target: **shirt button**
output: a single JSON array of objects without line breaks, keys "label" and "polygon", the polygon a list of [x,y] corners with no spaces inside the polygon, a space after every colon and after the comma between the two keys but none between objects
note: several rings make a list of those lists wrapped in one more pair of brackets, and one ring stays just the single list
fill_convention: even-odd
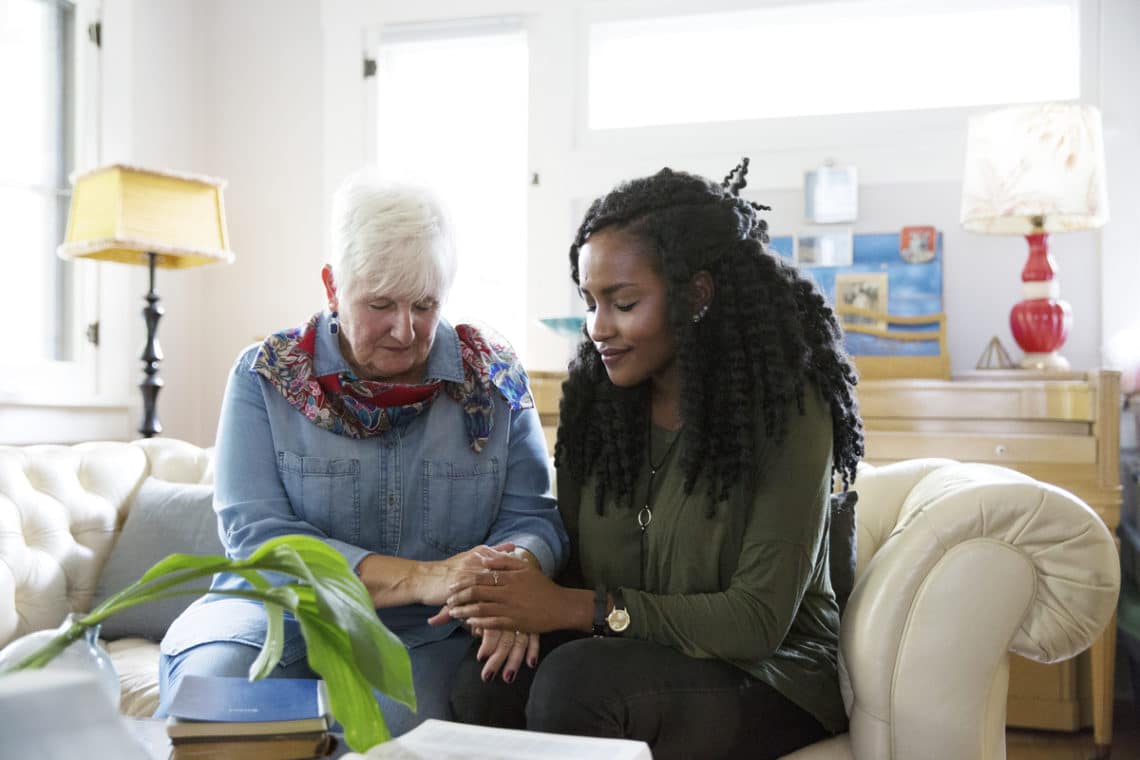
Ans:
[{"label": "shirt button", "polygon": [[388,498],[388,501],[389,505],[393,505],[394,506],[397,502],[397,496],[394,494],[390,494]]}]

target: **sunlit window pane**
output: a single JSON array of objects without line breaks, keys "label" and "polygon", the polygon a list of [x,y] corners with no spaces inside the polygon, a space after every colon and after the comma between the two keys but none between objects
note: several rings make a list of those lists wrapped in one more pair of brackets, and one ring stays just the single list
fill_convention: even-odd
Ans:
[{"label": "sunlit window pane", "polygon": [[67,210],[54,195],[0,186],[0,228],[6,232],[3,247],[3,268],[0,274],[0,313],[5,324],[11,327],[6,333],[5,350],[8,359],[33,360],[64,360],[70,358],[73,347],[72,337],[60,315],[62,303],[71,300],[70,265],[54,256],[54,251],[62,233],[62,218]]},{"label": "sunlit window pane", "polygon": [[0,228],[5,232],[0,248],[0,321],[9,326],[7,359],[29,364],[47,360],[66,361],[74,358],[73,299],[73,266],[57,258],[54,251],[63,237],[70,189],[67,177],[71,167],[73,8],[70,3],[56,0],[6,0],[0,18],[0,98],[5,116],[0,119]]},{"label": "sunlit window pane", "polygon": [[387,177],[431,186],[449,207],[456,225],[459,271],[444,314],[451,322],[481,320],[504,334],[521,354],[525,351],[526,286],[527,52],[525,32],[512,32],[411,40],[380,45],[378,80],[378,166]]},{"label": "sunlit window pane", "polygon": [[589,27],[588,125],[595,129],[848,113],[855,113],[1071,99],[1079,96],[1079,25],[1075,0],[1029,0],[1015,5],[999,1],[987,4],[969,2],[932,8],[890,1],[796,5],[678,17],[596,22]]},{"label": "sunlit window pane", "polygon": [[0,180],[48,186],[66,184],[67,174],[61,145],[66,127],[66,106],[70,40],[71,6],[47,0],[5,0],[6,12],[0,15],[0,103],[4,104],[5,117],[0,120]]}]

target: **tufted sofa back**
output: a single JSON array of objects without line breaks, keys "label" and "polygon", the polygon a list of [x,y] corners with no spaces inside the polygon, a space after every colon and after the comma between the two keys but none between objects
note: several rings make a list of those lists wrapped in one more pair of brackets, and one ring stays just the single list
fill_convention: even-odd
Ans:
[{"label": "tufted sofa back", "polygon": [[0,647],[15,637],[40,629],[56,626],[70,612],[88,610],[103,566],[132,504],[133,495],[149,475],[173,482],[206,483],[213,482],[212,451],[179,440],[159,438],[128,443],[94,442],[70,446],[0,447]]}]

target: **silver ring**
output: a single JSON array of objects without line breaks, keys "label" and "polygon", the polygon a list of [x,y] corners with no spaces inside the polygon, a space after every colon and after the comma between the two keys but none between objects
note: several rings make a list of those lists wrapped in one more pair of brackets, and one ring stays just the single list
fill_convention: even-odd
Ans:
[{"label": "silver ring", "polygon": [[492,574],[493,585],[498,586],[499,584],[499,575],[497,571],[492,571],[491,576]]}]

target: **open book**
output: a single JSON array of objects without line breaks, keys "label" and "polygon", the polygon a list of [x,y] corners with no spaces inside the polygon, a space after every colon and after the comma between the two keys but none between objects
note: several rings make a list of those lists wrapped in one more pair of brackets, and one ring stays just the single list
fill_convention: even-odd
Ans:
[{"label": "open book", "polygon": [[411,731],[388,742],[375,746],[364,755],[353,753],[345,755],[343,760],[432,760],[453,758],[467,760],[652,760],[651,752],[644,742],[620,739],[597,738],[483,727],[433,719],[429,719]]}]

